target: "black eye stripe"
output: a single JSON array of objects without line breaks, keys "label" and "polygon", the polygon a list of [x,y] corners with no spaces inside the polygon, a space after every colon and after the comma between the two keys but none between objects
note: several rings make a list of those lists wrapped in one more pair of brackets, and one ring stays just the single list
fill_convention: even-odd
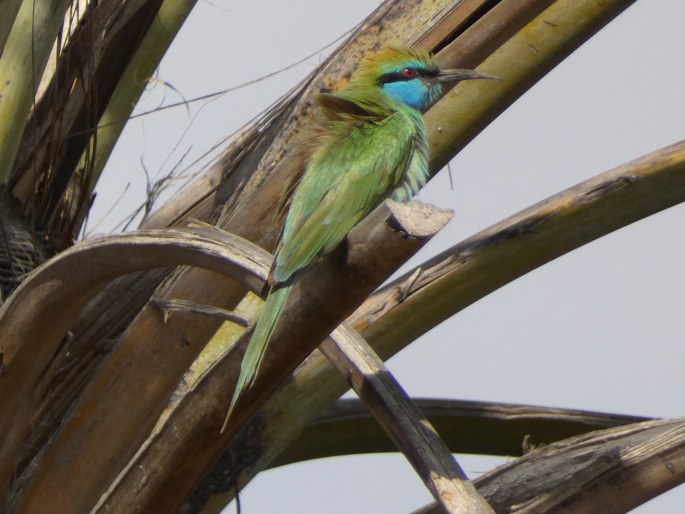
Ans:
[{"label": "black eye stripe", "polygon": [[438,76],[439,70],[412,68],[416,71],[416,75],[412,77],[405,76],[402,71],[391,72],[385,74],[380,77],[380,83],[381,85],[392,82],[407,81],[422,77],[433,77]]},{"label": "black eye stripe", "polygon": [[392,82],[406,81],[414,79],[420,76],[419,72],[415,77],[407,77],[400,71],[397,72],[393,72],[384,74],[380,78],[380,84],[384,84]]}]

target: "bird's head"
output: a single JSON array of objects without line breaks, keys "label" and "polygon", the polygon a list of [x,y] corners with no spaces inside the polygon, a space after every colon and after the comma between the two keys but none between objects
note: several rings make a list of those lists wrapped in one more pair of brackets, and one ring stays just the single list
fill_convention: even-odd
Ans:
[{"label": "bird's head", "polygon": [[476,79],[489,79],[496,78],[472,70],[464,69],[443,70],[436,59],[428,53],[417,49],[386,48],[380,52],[364,59],[353,76],[350,85],[360,87],[377,87],[394,100],[399,101],[413,108],[423,112],[439,97],[442,91],[442,84],[448,82],[455,83],[463,80]]}]

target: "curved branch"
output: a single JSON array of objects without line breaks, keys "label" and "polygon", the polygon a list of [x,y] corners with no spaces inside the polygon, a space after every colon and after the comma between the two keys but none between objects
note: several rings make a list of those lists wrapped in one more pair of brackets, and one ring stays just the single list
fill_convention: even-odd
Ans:
[{"label": "curved branch", "polygon": [[[429,420],[453,453],[510,456],[521,456],[525,450],[525,443],[534,446],[545,445],[587,432],[644,421],[649,418],[578,410],[476,401],[436,399],[413,399],[414,403]],[[268,466],[275,467],[306,460],[352,454],[388,452],[396,451],[394,446],[358,399],[338,401],[299,434],[297,438]]]},{"label": "curved branch", "polygon": [[519,277],[560,256],[622,227],[685,201],[685,140],[629,162],[546,199],[444,251],[375,293],[356,311],[349,321],[385,357],[392,355],[427,331],[477,300]]},{"label": "curved branch", "polygon": [[84,242],[67,250],[34,271],[3,305],[0,311],[0,354],[3,369],[0,375],[0,487],[6,487],[14,471],[19,449],[28,432],[36,401],[40,398],[52,362],[61,352],[61,342],[83,306],[103,287],[116,277],[136,271],[157,267],[187,265],[197,266],[224,274],[255,288],[260,288],[270,261],[269,255],[258,247],[240,238],[215,229],[190,228],[182,230],[144,231]]}]

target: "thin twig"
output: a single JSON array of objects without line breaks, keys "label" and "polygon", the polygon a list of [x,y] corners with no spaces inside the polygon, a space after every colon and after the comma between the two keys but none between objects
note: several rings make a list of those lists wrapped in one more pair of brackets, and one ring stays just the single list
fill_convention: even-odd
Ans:
[{"label": "thin twig", "polygon": [[168,318],[172,311],[180,311],[207,316],[211,316],[235,323],[243,327],[248,326],[248,321],[243,317],[235,313],[235,312],[209,305],[203,305],[195,302],[179,299],[166,299],[155,297],[149,300],[154,306],[162,310],[165,323],[167,322]]}]

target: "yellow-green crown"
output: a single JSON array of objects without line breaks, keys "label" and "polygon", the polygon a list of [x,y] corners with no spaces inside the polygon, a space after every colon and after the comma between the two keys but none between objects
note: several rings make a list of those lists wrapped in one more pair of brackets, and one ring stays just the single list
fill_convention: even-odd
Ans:
[{"label": "yellow-green crown", "polygon": [[352,77],[352,81],[365,84],[375,84],[379,82],[382,76],[398,71],[406,67],[418,68],[428,70],[436,73],[439,69],[439,65],[436,59],[429,53],[416,48],[387,47],[380,51],[366,57],[361,61],[357,70]]}]

